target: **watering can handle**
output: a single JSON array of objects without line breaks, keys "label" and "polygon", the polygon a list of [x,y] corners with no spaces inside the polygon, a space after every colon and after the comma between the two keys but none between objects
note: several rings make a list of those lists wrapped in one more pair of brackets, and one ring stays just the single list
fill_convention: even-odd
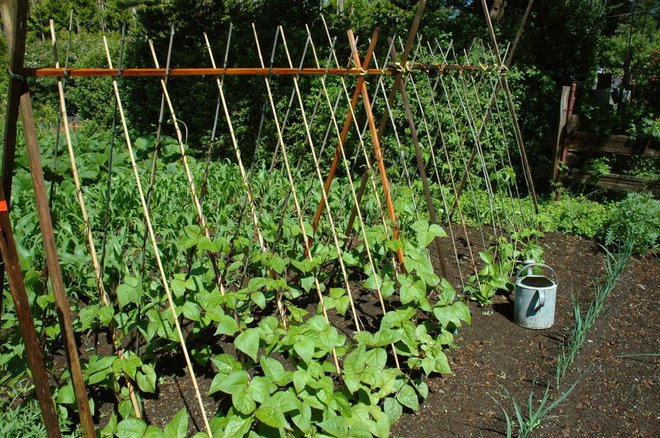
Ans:
[{"label": "watering can handle", "polygon": [[544,306],[545,302],[545,291],[539,290],[537,290],[538,296],[539,294],[538,303],[535,310],[537,310]]},{"label": "watering can handle", "polygon": [[515,278],[516,278],[516,283],[519,278],[520,278],[520,274],[524,271],[531,267],[538,266],[546,268],[552,272],[554,279],[553,279],[555,284],[558,285],[559,281],[558,282],[558,277],[555,271],[549,266],[545,264],[539,263],[532,263],[524,266],[519,270]]}]

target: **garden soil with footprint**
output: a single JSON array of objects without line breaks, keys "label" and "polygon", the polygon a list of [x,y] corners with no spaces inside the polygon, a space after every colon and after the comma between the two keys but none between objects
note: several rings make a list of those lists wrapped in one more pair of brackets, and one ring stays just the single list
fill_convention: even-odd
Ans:
[{"label": "garden soil with footprint", "polygon": [[[548,382],[553,386],[558,347],[573,323],[571,295],[579,301],[584,312],[590,302],[594,284],[598,283],[604,274],[603,268],[604,252],[593,241],[550,232],[542,241],[545,261],[557,271],[559,282],[555,326],[547,330],[531,330],[520,327],[512,322],[513,304],[509,297],[497,296],[492,307],[471,306],[473,321],[472,327],[463,327],[456,338],[457,349],[448,353],[454,375],[429,379],[430,394],[417,413],[406,413],[393,428],[393,435],[401,437],[490,436],[506,436],[506,425],[503,413],[496,400],[513,416],[512,404],[496,394],[504,387],[517,398],[519,404],[524,407],[532,390],[538,398],[543,392]],[[579,379],[577,385],[568,398],[546,417],[533,435],[553,437],[603,437],[626,436],[654,437],[660,432],[660,393],[656,387],[660,365],[658,333],[659,318],[658,311],[660,263],[657,257],[647,256],[642,258],[632,257],[621,275],[600,316],[564,379],[561,388],[563,392]]]}]

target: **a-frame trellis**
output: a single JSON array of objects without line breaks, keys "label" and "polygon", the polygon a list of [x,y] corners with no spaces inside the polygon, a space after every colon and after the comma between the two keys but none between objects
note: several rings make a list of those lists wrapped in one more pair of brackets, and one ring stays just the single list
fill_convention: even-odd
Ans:
[{"label": "a-frame trellis", "polygon": [[[484,45],[478,46],[460,62],[452,46],[444,48],[436,41],[424,41],[417,36],[426,1],[421,0],[406,41],[390,40],[387,54],[392,62],[378,66],[375,51],[379,34],[376,29],[362,60],[352,31],[348,33],[352,65],[342,67],[334,48],[335,42],[325,28],[331,55],[324,66],[308,28],[306,46],[313,55],[314,67],[303,67],[305,55],[296,68],[288,48],[284,29],[278,27],[274,44],[281,44],[286,55],[287,66],[267,66],[256,29],[252,29],[260,62],[257,68],[229,68],[225,59],[223,67],[217,67],[208,37],[204,34],[211,67],[174,69],[160,66],[152,43],[153,68],[125,68],[113,66],[106,40],[107,69],[62,69],[55,51],[55,68],[24,68],[25,43],[28,1],[0,2],[11,57],[9,90],[4,145],[2,185],[0,189],[0,248],[45,424],[50,436],[60,436],[57,419],[21,273],[9,216],[11,190],[19,112],[21,117],[50,280],[56,303],[82,428],[89,437],[95,433],[83,378],[55,242],[31,104],[27,77],[57,77],[61,112],[72,171],[93,265],[100,301],[111,303],[103,284],[103,254],[99,263],[80,183],[77,176],[75,153],[67,123],[66,103],[62,77],[112,77],[113,92],[147,230],[145,238],[151,245],[162,284],[203,417],[204,429],[211,435],[210,428],[158,247],[158,241],[150,211],[150,196],[155,180],[156,148],[149,187],[145,191],[140,179],[119,89],[118,77],[157,77],[163,94],[158,129],[160,134],[165,111],[172,120],[189,190],[201,230],[210,239],[211,231],[203,209],[200,193],[188,164],[185,142],[168,89],[168,77],[201,75],[213,77],[218,89],[218,103],[214,131],[219,113],[224,116],[245,193],[244,206],[260,251],[269,251],[260,226],[261,207],[256,204],[256,195],[250,179],[251,169],[245,169],[224,90],[225,78],[231,76],[259,76],[263,79],[268,111],[275,127],[277,142],[275,157],[280,153],[303,243],[305,255],[311,262],[314,241],[323,215],[327,216],[328,232],[351,304],[354,329],[359,332],[362,328],[351,292],[351,284],[342,254],[352,243],[351,237],[356,219],[375,281],[379,304],[384,314],[386,309],[376,264],[372,256],[361,204],[369,185],[377,203],[378,218],[386,232],[398,240],[400,231],[383,149],[384,133],[390,123],[396,142],[395,149],[405,163],[406,148],[397,129],[392,110],[400,99],[410,134],[415,161],[430,222],[449,226],[455,260],[461,283],[463,278],[451,222],[456,209],[470,255],[469,270],[476,272],[476,266],[459,198],[464,186],[470,183],[470,167],[475,159],[481,165],[491,205],[491,221],[495,236],[507,220],[517,227],[516,219],[499,218],[493,204],[493,189],[490,185],[484,147],[488,119],[494,114],[505,136],[504,119],[497,100],[498,90],[504,91],[509,119],[512,124],[529,192],[534,196],[532,180],[505,73],[513,48],[503,63],[487,10],[486,1],[482,0],[493,51],[489,58]],[[294,166],[284,138],[286,119],[280,120],[271,84],[278,77],[289,78],[294,84],[288,108],[299,112],[304,129],[304,141],[313,159],[314,178],[318,180],[321,196],[308,234],[304,208],[311,199],[300,200],[296,187],[299,163]],[[337,144],[328,173],[324,177],[321,156],[328,134],[320,150],[311,130],[314,113],[308,116],[298,82],[302,76],[317,77],[322,85],[317,105],[326,107],[330,117],[327,132],[334,131]],[[352,208],[345,231],[339,229],[329,201],[335,171],[341,164],[348,180]],[[448,144],[451,129],[455,130],[453,139],[460,148],[474,143],[461,180],[453,170]],[[352,164],[344,143],[354,127],[359,145],[355,153],[364,161],[365,171],[359,185],[352,178]],[[492,90],[489,102],[467,103],[468,95],[484,86],[483,76],[476,81],[469,72],[495,72],[494,80],[485,82]],[[442,186],[445,179],[450,181],[451,199],[446,199],[441,190],[443,210],[438,216],[431,190],[432,183]],[[226,285],[217,263],[218,254],[208,251],[208,256],[215,268],[215,279],[220,292],[224,295]],[[447,277],[449,258],[436,238],[436,250],[443,277]],[[328,78],[339,78],[341,89],[334,106],[326,85]],[[433,101],[433,114],[426,114],[421,102],[424,91],[438,97],[439,102]],[[395,271],[406,269],[404,250],[399,246],[393,254]],[[438,105],[447,105],[452,125],[444,127],[436,110]],[[329,323],[321,285],[315,275],[314,285],[324,317]],[[343,126],[338,123],[337,106],[343,95],[348,104]],[[462,118],[469,126],[471,141],[460,137],[457,125]],[[374,102],[381,93],[383,113],[378,125],[374,115]],[[281,323],[286,327],[286,307],[278,295],[277,306]],[[360,128],[356,113],[361,99],[367,126]],[[375,96],[371,95],[365,78],[376,78]],[[136,417],[140,415],[140,409],[128,382]],[[358,78],[351,98],[348,78]],[[520,190],[507,182],[508,193],[520,195]],[[338,374],[342,371],[337,355],[334,351],[333,360]],[[470,56],[482,56],[483,63],[471,64]],[[404,167],[407,182],[412,187],[411,171]],[[392,77],[390,91],[386,90],[385,77]],[[441,164],[447,165],[448,177],[442,175]],[[368,151],[364,137],[371,141],[373,151]],[[392,354],[399,367],[396,349],[392,344]],[[478,126],[475,111],[483,115]],[[422,72],[422,78],[419,82],[414,74]],[[284,212],[290,207],[287,196]]]}]

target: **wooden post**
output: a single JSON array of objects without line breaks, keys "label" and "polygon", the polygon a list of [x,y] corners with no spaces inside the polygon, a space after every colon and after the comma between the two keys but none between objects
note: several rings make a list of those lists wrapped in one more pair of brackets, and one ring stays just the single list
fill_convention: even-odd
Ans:
[{"label": "wooden post", "polygon": [[[571,85],[569,94],[568,103],[566,111],[566,123],[565,130],[567,136],[570,132],[568,130],[570,127],[568,123],[573,113],[574,108],[576,91],[577,83],[573,82]],[[568,157],[568,147],[564,142],[563,146],[562,155],[562,162],[566,162]]]},{"label": "wooden post", "polygon": [[562,159],[563,149],[563,145],[565,137],[565,128],[568,118],[568,107],[570,87],[563,85],[560,99],[559,116],[559,120],[555,150],[552,180],[556,183],[559,179],[559,169]]},{"label": "wooden post", "polygon": [[[5,201],[10,205],[16,142],[17,129],[19,110],[19,102],[22,85],[18,77],[10,77],[8,91],[6,119],[5,117],[4,147],[2,167],[2,179]],[[23,67],[27,26],[15,26],[14,23],[23,23],[27,21],[27,2],[20,1],[16,3],[8,0],[0,0],[0,7],[10,58],[10,71],[16,71],[17,67]],[[5,267],[3,263],[0,267],[0,287],[4,286],[4,273]],[[18,50],[14,50],[14,41],[18,41],[23,47]],[[2,313],[2,294],[0,294],[0,316]]]},{"label": "wooden post", "polygon": [[[390,186],[382,153],[380,146],[380,140],[381,136],[376,127],[366,83],[363,82],[360,84],[363,103],[373,143],[374,153],[376,159],[385,198],[388,215],[392,223],[392,232],[394,239],[399,239],[400,235],[398,225],[398,220],[391,197]],[[349,28],[348,33],[349,41],[351,45],[355,62],[359,62],[355,38],[352,31]],[[404,257],[402,247],[397,248],[397,259],[404,270]],[[353,210],[357,213],[358,202]]]},{"label": "wooden post", "polygon": [[0,250],[2,254],[2,259],[7,271],[9,284],[14,304],[14,309],[18,320],[20,332],[25,346],[25,352],[35,388],[36,397],[40,406],[45,427],[49,437],[60,437],[59,425],[52,397],[49,389],[48,376],[45,369],[42,350],[36,333],[34,321],[32,316],[18,257],[3,188],[0,182]]},{"label": "wooden post", "polygon": [[37,210],[44,246],[49,276],[54,297],[68,364],[78,407],[81,425],[86,436],[95,437],[95,430],[81,368],[69,304],[67,299],[57,252],[44,178],[29,91],[26,86],[26,92],[20,97],[20,107],[30,170],[35,196]]},{"label": "wooden post", "polygon": [[[96,435],[83,378],[76,345],[70,311],[65,292],[58,258],[41,163],[39,148],[28,86],[24,79],[20,76],[23,72],[28,4],[27,0],[20,0],[15,3],[15,11],[7,0],[1,4],[3,19],[10,43],[12,79],[10,83],[10,98],[8,103],[7,124],[13,123],[8,129],[5,135],[5,155],[3,161],[3,180],[11,181],[13,171],[16,136],[17,108],[20,108],[31,176],[35,193],[35,199],[44,245],[49,276],[54,296],[68,363],[70,371],[79,412],[80,420],[85,435],[91,438]],[[16,281],[16,272],[10,272],[10,279],[16,287],[20,287]],[[10,252],[13,239],[6,249]],[[6,265],[13,271],[16,267]],[[3,249],[3,260],[6,253]]]},{"label": "wooden post", "polygon": [[[51,283],[54,294],[71,374],[82,426],[87,436],[93,437],[95,433],[81,371],[68,303],[66,299],[55,243],[43,176],[28,86],[19,76],[23,71],[27,22],[28,1],[18,1],[13,5],[6,1],[0,5],[11,55],[11,78],[8,102],[3,163],[3,182],[9,182],[3,188],[2,196],[5,203],[9,201],[9,196],[5,199],[5,194],[10,194],[14,163],[19,105],[20,107],[24,131],[40,224],[42,231]],[[21,301],[21,287],[24,294],[24,285],[20,276],[20,267],[11,262],[12,249],[16,250],[7,213],[7,218],[2,220],[4,242],[2,244],[3,259],[9,271],[10,284],[15,303],[18,297],[17,312],[30,312]],[[53,425],[54,407],[48,391],[47,400],[43,389],[38,389],[37,394],[45,421],[50,433],[60,436],[56,417]],[[26,330],[21,330],[28,349],[28,341],[33,349],[29,331],[30,322],[24,322]],[[44,380],[45,369],[42,373],[38,369],[35,378],[35,386],[40,378],[39,386],[45,384],[47,393],[47,376]],[[28,354],[28,360],[39,366],[34,357],[29,359],[33,352]]]}]

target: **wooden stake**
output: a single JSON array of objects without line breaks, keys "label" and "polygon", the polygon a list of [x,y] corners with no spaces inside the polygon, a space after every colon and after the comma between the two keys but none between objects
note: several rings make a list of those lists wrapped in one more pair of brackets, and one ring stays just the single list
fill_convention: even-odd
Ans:
[{"label": "wooden stake", "polygon": [[[98,259],[95,245],[91,229],[91,225],[85,202],[83,196],[81,184],[79,178],[75,155],[71,138],[62,79],[59,77],[57,82],[60,105],[60,109],[69,156],[74,183],[76,190],[76,195],[79,205],[87,237],[90,254],[100,301],[106,306],[112,305],[103,284],[103,274]],[[137,418],[141,418],[141,412],[132,383],[127,378],[126,382],[130,400]],[[53,19],[50,20],[51,41],[56,67],[59,67],[59,59],[56,44],[56,35]],[[113,325],[111,328],[113,345],[119,358],[123,358],[123,353]]]},{"label": "wooden stake", "polygon": [[[416,14],[408,34],[408,37],[400,63],[406,65],[418,29],[426,6],[426,0],[420,0],[418,4]],[[397,93],[399,84],[399,80],[404,73],[400,70],[396,72],[394,84],[387,97],[387,107],[391,108]],[[383,115],[380,122],[377,133],[377,138],[379,142],[382,137],[389,118],[389,114],[386,110]],[[358,192],[358,200],[360,203],[366,187],[368,175],[365,171]],[[356,215],[356,211],[354,207],[347,224],[346,234],[350,236]]]},{"label": "wooden stake", "polygon": [[[378,167],[389,217],[392,222],[392,232],[394,239],[399,239],[400,235],[398,225],[398,221],[391,196],[389,182],[387,176],[386,169],[380,145],[380,136],[376,127],[374,119],[368,91],[364,81],[361,85],[361,91],[363,103],[369,126],[373,144],[374,152]],[[405,270],[403,249],[398,247],[396,253],[401,268]],[[354,59],[357,54],[355,46],[355,39],[352,30],[348,29],[349,42],[354,49]],[[358,203],[354,209],[357,215],[357,208]],[[356,62],[360,62],[358,57]]]},{"label": "wooden stake", "polygon": [[[69,305],[67,301],[58,258],[46,191],[29,90],[26,83],[21,84],[20,77],[13,76],[11,85],[8,105],[6,141],[3,168],[3,179],[9,182],[7,190],[10,193],[14,161],[17,115],[17,98],[20,106],[29,164],[35,195],[36,206],[43,238],[49,275],[59,319],[67,360],[71,375],[82,427],[87,437],[95,436],[95,431],[81,369],[72,323]],[[14,74],[23,74],[28,1],[18,1],[12,15],[12,7],[5,3],[2,4],[2,12],[11,51],[11,68]]]},{"label": "wooden stake", "polygon": [[[76,191],[76,196],[80,209],[87,239],[95,278],[100,300],[106,305],[110,305],[110,301],[103,285],[103,275],[99,264],[96,250],[91,228],[91,224],[83,196],[81,184],[78,173],[75,155],[73,148],[68,121],[68,115],[65,102],[63,82],[61,78],[58,78],[57,83],[58,92],[60,107],[60,112],[63,122],[64,132],[70,160],[72,174]],[[60,64],[56,44],[56,35],[53,19],[50,20],[51,43],[56,67],[59,68]]]},{"label": "wooden stake", "polygon": [[50,438],[57,438],[61,436],[55,408],[49,387],[49,379],[45,368],[41,346],[38,340],[21,270],[8,212],[3,190],[0,181],[0,223],[0,250],[2,254],[2,259],[7,271],[9,286],[14,304],[14,309],[19,325],[21,335],[25,348],[25,352],[35,388],[35,394],[39,403],[46,431]]},{"label": "wooden stake", "polygon": [[29,164],[35,195],[36,206],[42,233],[48,271],[65,347],[66,355],[78,407],[81,425],[86,436],[91,438],[95,436],[95,428],[92,418],[78,354],[69,303],[67,299],[58,258],[53,228],[49,208],[41,161],[40,153],[29,92],[26,86],[26,91],[20,98],[21,113]]},{"label": "wooden stake", "polygon": [[[19,115],[19,100],[23,90],[23,84],[18,77],[10,76],[9,81],[5,122],[3,157],[2,168],[2,181],[5,192],[6,201],[9,207],[11,198],[14,168],[18,121]],[[28,1],[22,1],[12,2],[4,1],[0,3],[0,7],[10,58],[10,71],[19,73],[23,71],[27,25],[27,17]],[[4,264],[0,264],[0,289],[4,284]],[[2,315],[3,303],[3,296],[0,292],[0,316]]]}]

